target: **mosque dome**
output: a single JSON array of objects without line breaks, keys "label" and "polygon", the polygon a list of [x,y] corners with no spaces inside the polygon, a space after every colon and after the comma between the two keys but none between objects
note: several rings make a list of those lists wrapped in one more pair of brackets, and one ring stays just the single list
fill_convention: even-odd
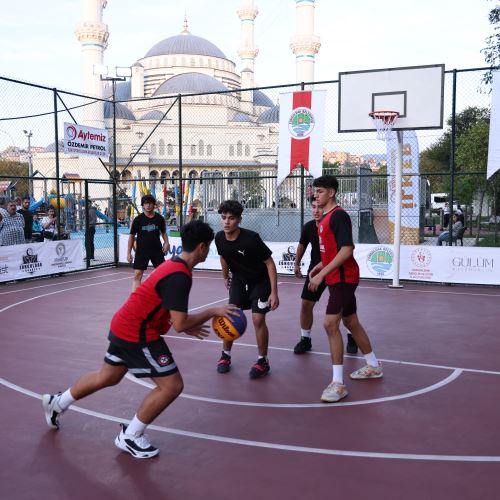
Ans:
[{"label": "mosque dome", "polygon": [[270,98],[263,92],[259,90],[255,89],[253,92],[253,101],[256,106],[270,107],[270,108],[274,106],[274,104]]},{"label": "mosque dome", "polygon": [[232,121],[237,122],[253,122],[252,118],[247,114],[242,112],[236,112],[232,119]]},{"label": "mosque dome", "polygon": [[[125,81],[123,82],[117,82],[115,89],[115,99],[118,101],[126,101],[131,100],[131,85],[130,81]],[[104,98],[111,98],[113,92],[111,84],[107,84],[104,88]]]},{"label": "mosque dome", "polygon": [[[125,105],[118,103],[115,104],[116,108],[115,109],[116,119],[123,119],[133,121],[137,120],[136,119],[132,111],[129,110]],[[113,103],[106,101],[104,104],[104,118],[111,119],[113,118]]]},{"label": "mosque dome", "polygon": [[164,117],[164,113],[158,110],[154,110],[147,112],[139,119],[142,120],[153,120],[158,121],[162,119]]},{"label": "mosque dome", "polygon": [[217,46],[205,39],[186,32],[181,33],[181,34],[167,38],[159,42],[150,49],[144,57],[150,57],[164,55],[177,54],[200,55],[227,59],[225,55]]},{"label": "mosque dome", "polygon": [[[55,152],[56,150],[55,146],[55,142],[51,143],[45,147],[44,152]],[[63,139],[58,141],[59,145],[59,151],[63,151],[64,149],[64,143]]]},{"label": "mosque dome", "polygon": [[153,95],[155,96],[167,94],[188,93],[217,92],[228,90],[220,81],[208,75],[195,72],[186,73],[180,74],[170,78],[160,85]]},{"label": "mosque dome", "polygon": [[258,123],[279,123],[279,105],[275,105],[275,106],[265,111],[258,117],[257,122]]}]

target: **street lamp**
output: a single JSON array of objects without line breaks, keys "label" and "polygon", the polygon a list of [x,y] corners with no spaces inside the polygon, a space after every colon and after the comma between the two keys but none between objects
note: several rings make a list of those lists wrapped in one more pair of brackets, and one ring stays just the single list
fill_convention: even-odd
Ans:
[{"label": "street lamp", "polygon": [[32,131],[23,130],[24,135],[27,137],[28,141],[28,164],[29,170],[28,174],[29,176],[28,187],[28,191],[30,199],[31,200],[33,200],[33,173],[32,156],[31,143]]}]

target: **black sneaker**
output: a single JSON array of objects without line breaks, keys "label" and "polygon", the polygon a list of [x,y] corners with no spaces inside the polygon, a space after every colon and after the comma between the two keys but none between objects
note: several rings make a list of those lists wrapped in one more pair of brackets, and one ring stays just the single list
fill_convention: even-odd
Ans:
[{"label": "black sneaker", "polygon": [[217,372],[220,373],[226,373],[230,371],[231,367],[231,356],[227,355],[226,353],[222,352],[221,358],[219,360],[217,366]]},{"label": "black sneaker", "polygon": [[351,334],[347,334],[347,338],[348,340],[346,349],[346,353],[354,355],[357,354],[358,350],[358,346]]},{"label": "black sneaker", "polygon": [[268,374],[270,370],[270,366],[268,362],[265,358],[261,358],[257,360],[257,361],[252,367],[249,373],[250,380],[251,379],[257,379],[262,377]]},{"label": "black sneaker", "polygon": [[311,350],[312,346],[312,342],[310,337],[301,337],[300,341],[295,345],[294,349],[294,353],[297,354],[302,354],[306,352]]},{"label": "black sneaker", "polygon": [[48,426],[53,429],[58,429],[60,425],[59,420],[60,415],[62,415],[63,411],[58,404],[61,393],[56,394],[46,394],[42,395],[42,404],[45,414],[46,421]]},{"label": "black sneaker", "polygon": [[121,431],[115,440],[115,444],[118,448],[131,454],[135,458],[150,458],[159,454],[158,448],[154,447],[144,435],[131,435],[126,433],[127,425],[121,424]]}]

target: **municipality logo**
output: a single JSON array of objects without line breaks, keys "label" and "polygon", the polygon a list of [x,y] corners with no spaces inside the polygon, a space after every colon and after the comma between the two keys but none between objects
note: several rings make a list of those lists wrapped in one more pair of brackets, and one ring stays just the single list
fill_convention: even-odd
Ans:
[{"label": "municipality logo", "polygon": [[390,248],[386,247],[377,247],[368,254],[366,262],[368,268],[371,273],[376,276],[382,278],[388,275],[392,270],[394,256],[393,252]]},{"label": "municipality logo", "polygon": [[314,128],[315,122],[314,116],[309,108],[303,107],[298,108],[294,109],[288,121],[288,127],[289,131],[293,138],[300,140],[304,139],[311,135]]},{"label": "municipality logo", "polygon": [[411,260],[414,266],[421,268],[424,268],[429,266],[432,260],[432,255],[430,250],[426,248],[417,248],[412,252],[411,256]]}]

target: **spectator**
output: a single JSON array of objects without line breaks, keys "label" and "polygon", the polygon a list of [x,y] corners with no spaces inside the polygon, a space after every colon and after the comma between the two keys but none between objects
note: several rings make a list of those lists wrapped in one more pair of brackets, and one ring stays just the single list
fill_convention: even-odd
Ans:
[{"label": "spectator", "polygon": [[[459,214],[454,212],[453,216],[452,237],[452,241],[456,239],[459,233],[463,226],[462,222],[459,219]],[[449,231],[445,231],[440,234],[438,238],[437,243],[438,246],[442,246],[443,241],[445,241],[449,240]]]},{"label": "spectator", "polygon": [[9,201],[7,204],[7,210],[3,209],[0,212],[0,246],[7,246],[21,244],[25,244],[24,229],[24,219],[22,215],[18,213],[15,201]]},{"label": "spectator", "polygon": [[43,234],[44,240],[52,240],[57,239],[58,232],[57,223],[56,211],[53,207],[49,207],[47,212],[47,216],[44,217],[41,222],[43,230]]},{"label": "spectator", "polygon": [[87,255],[89,259],[95,259],[95,250],[94,239],[96,230],[97,216],[97,211],[95,206],[90,203],[88,211],[88,231],[86,232],[85,243]]},{"label": "spectator", "polygon": [[6,213],[6,207],[7,209],[6,201],[5,197],[0,197],[0,215],[5,215]]},{"label": "spectator", "polygon": [[459,221],[465,226],[465,218],[464,213],[460,205],[461,204],[457,204],[457,208],[455,211],[455,212],[457,215]]},{"label": "spectator", "polygon": [[30,206],[31,202],[30,197],[23,197],[22,202],[22,207],[18,211],[24,218],[25,225],[24,226],[24,235],[26,243],[32,242],[32,236],[33,214],[31,210],[30,211]]},{"label": "spectator", "polygon": [[39,219],[38,214],[34,213],[33,215],[32,230],[32,242],[42,242],[43,240],[42,234],[43,230],[43,228]]}]

